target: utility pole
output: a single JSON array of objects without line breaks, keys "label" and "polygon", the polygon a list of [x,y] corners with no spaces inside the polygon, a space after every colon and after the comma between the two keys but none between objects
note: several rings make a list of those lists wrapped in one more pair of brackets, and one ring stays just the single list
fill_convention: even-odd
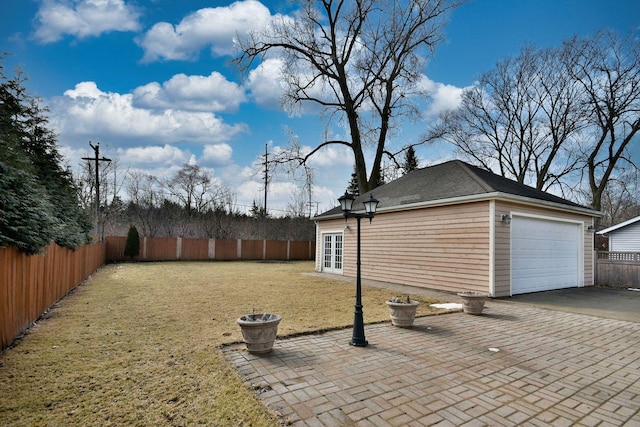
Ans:
[{"label": "utility pole", "polygon": [[103,161],[110,162],[112,160],[103,156],[101,159],[99,156],[99,148],[100,144],[99,142],[94,146],[89,140],[89,144],[94,151],[95,157],[92,158],[88,157],[84,157],[81,159],[91,161],[95,161],[95,178],[96,200],[96,234],[98,241],[102,241],[100,230],[100,190],[99,167],[99,162]]},{"label": "utility pole", "polygon": [[264,214],[266,217],[267,213],[267,197],[268,175],[268,145],[269,144],[265,143],[265,160],[264,165],[265,169],[264,172]]}]

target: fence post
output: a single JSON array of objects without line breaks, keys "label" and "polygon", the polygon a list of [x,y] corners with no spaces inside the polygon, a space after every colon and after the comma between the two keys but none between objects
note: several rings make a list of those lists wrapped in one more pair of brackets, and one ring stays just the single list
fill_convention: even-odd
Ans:
[{"label": "fence post", "polygon": [[237,259],[242,259],[242,239],[237,239]]},{"label": "fence post", "polygon": [[291,241],[289,240],[287,240],[287,251],[286,260],[289,261],[290,259],[290,251]]},{"label": "fence post", "polygon": [[144,236],[143,241],[143,259],[147,260],[147,236]]},{"label": "fence post", "polygon": [[215,260],[215,239],[209,239],[208,244],[208,256],[209,260]]},{"label": "fence post", "polygon": [[177,237],[176,252],[176,259],[179,260],[181,259],[182,245],[182,239],[181,237]]}]

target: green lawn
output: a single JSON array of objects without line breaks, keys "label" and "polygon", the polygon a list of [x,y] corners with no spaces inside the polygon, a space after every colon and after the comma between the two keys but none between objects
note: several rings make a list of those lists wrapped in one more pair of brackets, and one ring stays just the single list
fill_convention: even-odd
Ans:
[{"label": "green lawn", "polygon": [[[242,341],[236,318],[253,311],[278,313],[283,316],[278,337],[349,326],[353,323],[354,286],[346,282],[313,277],[302,273],[313,271],[313,262],[279,263],[235,262],[173,262],[109,265],[100,270],[54,307],[26,336],[0,355],[0,425],[49,426],[197,425],[218,426],[277,426],[276,418],[255,396],[226,362],[220,350],[221,345]],[[394,295],[388,290],[363,287],[363,301],[366,323],[388,320],[388,311],[383,301]],[[427,306],[434,300],[415,297],[422,302],[417,315],[436,313]]]}]

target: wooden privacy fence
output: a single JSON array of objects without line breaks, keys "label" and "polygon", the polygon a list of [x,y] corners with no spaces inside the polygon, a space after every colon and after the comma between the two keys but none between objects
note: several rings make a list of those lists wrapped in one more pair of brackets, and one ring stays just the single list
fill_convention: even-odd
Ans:
[{"label": "wooden privacy fence", "polygon": [[0,349],[4,349],[36,320],[48,308],[74,288],[93,272],[106,262],[106,246],[103,242],[79,247],[74,251],[51,244],[42,255],[26,255],[12,247],[0,248]]},{"label": "wooden privacy fence", "polygon": [[609,252],[597,251],[595,267],[596,265],[595,283],[598,285],[624,288],[628,287],[632,287],[636,288],[640,287],[640,253],[630,252]]},{"label": "wooden privacy fence", "polygon": [[[198,239],[167,237],[142,237],[140,243],[140,255],[134,259],[141,261],[200,260],[313,260],[315,256],[315,241],[248,240],[234,239]],[[106,238],[107,244],[107,261],[121,261],[129,259],[124,254],[126,237],[120,236],[110,236]]]}]

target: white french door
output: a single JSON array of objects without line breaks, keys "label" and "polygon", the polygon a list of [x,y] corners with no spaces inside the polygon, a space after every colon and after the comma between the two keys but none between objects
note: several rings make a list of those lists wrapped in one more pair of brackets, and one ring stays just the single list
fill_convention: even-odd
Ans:
[{"label": "white french door", "polygon": [[343,237],[342,233],[330,233],[326,234],[323,234],[323,272],[342,274],[343,270]]}]

